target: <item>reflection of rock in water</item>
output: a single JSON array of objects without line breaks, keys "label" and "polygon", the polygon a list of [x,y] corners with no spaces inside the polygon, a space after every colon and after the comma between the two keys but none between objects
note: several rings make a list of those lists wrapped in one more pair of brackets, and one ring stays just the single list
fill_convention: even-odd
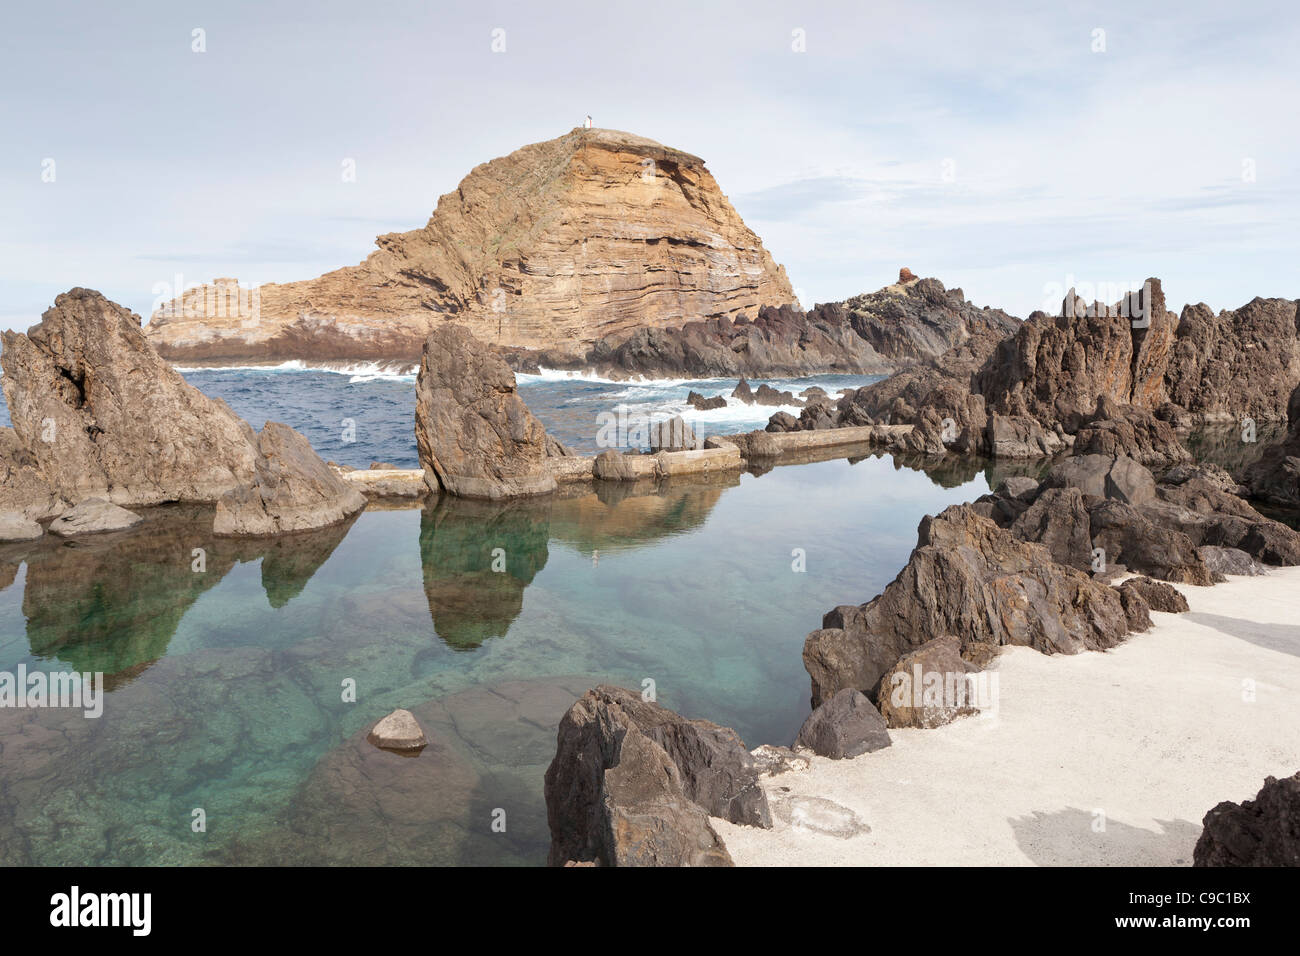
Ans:
[{"label": "reflection of rock in water", "polygon": [[1240,425],[1208,426],[1193,431],[1182,438],[1186,447],[1197,461],[1218,464],[1235,476],[1257,460],[1266,446],[1284,439],[1287,429],[1283,422],[1259,422],[1254,429],[1255,442],[1243,441],[1243,429]]},{"label": "reflection of rock in water", "polygon": [[[199,596],[220,582],[235,564],[264,558],[263,583],[272,606],[278,608],[301,590],[346,534],[347,524],[262,542],[213,538],[211,508],[173,507],[143,510],[145,522],[130,531],[61,542],[46,538],[18,554],[12,551],[5,560],[28,563],[22,603],[29,645],[35,657],[56,658],[75,670],[105,673],[109,689],[131,680],[162,656],[184,615]],[[196,570],[194,549],[203,549],[202,570]]]},{"label": "reflection of rock in water", "polygon": [[312,531],[296,533],[260,542],[251,541],[243,542],[246,550],[252,544],[262,555],[261,573],[263,587],[272,608],[281,608],[301,593],[317,570],[323,565],[347,534],[356,519],[355,515],[342,523]]},{"label": "reflection of rock in water", "polygon": [[600,550],[615,550],[686,532],[702,526],[725,489],[739,484],[739,473],[713,476],[695,476],[658,482],[598,482],[594,493],[555,501],[551,515],[552,536],[587,554]]},{"label": "reflection of rock in water", "polygon": [[474,649],[491,637],[504,636],[522,609],[523,592],[546,563],[551,511],[551,500],[537,499],[497,503],[441,496],[425,508],[421,516],[420,549],[425,594],[437,635],[453,649]]}]

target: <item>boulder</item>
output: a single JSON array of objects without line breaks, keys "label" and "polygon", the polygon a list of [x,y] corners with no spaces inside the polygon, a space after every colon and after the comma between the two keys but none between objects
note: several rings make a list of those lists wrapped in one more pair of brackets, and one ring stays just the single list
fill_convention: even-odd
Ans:
[{"label": "boulder", "polygon": [[258,439],[258,457],[253,480],[225,494],[218,500],[213,525],[214,534],[221,536],[266,536],[325,527],[342,522],[366,506],[367,498],[351,484],[338,476],[313,450],[304,436],[285,425],[268,421]]},{"label": "boulder", "polygon": [[589,691],[569,709],[559,724],[556,755],[545,776],[545,794],[552,841],[549,862],[559,866],[570,860],[608,865],[643,865],[666,866],[731,865],[730,857],[708,820],[711,814],[735,823],[771,827],[771,818],[765,795],[758,783],[761,768],[733,731],[702,720],[688,720],[626,689],[602,685]]},{"label": "boulder", "polygon": [[1127,623],[1118,594],[1081,571],[1055,563],[1045,546],[1021,541],[965,504],[921,521],[918,545],[897,578],[877,597],[863,606],[841,606],[825,614],[822,628],[808,635],[802,656],[811,680],[814,707],[844,687],[861,689],[878,702],[881,680],[902,656],[932,640],[935,634],[961,636],[963,657],[1005,645],[1026,645],[1047,653],[1072,653],[1115,646],[1127,632]]},{"label": "boulder", "polygon": [[755,396],[750,386],[743,376],[739,381],[737,386],[733,391],[731,397],[735,398],[748,405],[755,403]]},{"label": "boulder", "polygon": [[100,498],[93,498],[83,501],[51,522],[48,529],[50,533],[63,537],[118,531],[133,527],[143,520],[140,516]]},{"label": "boulder", "polygon": [[1151,610],[1169,613],[1181,613],[1189,611],[1188,601],[1177,589],[1166,583],[1143,576],[1126,579],[1118,588],[1122,592],[1129,590],[1141,596],[1144,601]]},{"label": "boulder", "polygon": [[711,397],[706,397],[692,390],[688,393],[687,401],[690,405],[698,410],[705,411],[713,410],[726,407],[728,403],[726,397],[722,395],[718,395]]},{"label": "boulder", "polygon": [[890,740],[885,722],[876,707],[860,692],[852,688],[843,688],[813,710],[802,726],[796,738],[796,745],[810,749],[817,755],[834,759],[850,758],[889,746]]},{"label": "boulder", "polygon": [[1151,520],[1141,511],[1119,500],[1102,500],[1089,507],[1089,523],[1094,548],[1104,550],[1104,561],[1107,566],[1119,565],[1163,580],[1202,586],[1209,586],[1213,579],[1197,551],[1195,542],[1183,532]]},{"label": "boulder", "polygon": [[788,412],[780,411],[775,413],[771,416],[765,429],[767,432],[778,433],[800,430],[800,419],[797,419]]},{"label": "boulder", "polygon": [[1091,454],[1089,455],[1074,455],[1053,466],[1043,481],[1043,488],[1062,487],[1071,487],[1076,488],[1085,495],[1100,498],[1106,497],[1107,485],[1107,477],[1116,459],[1107,456]]},{"label": "boulder", "polygon": [[1031,502],[1038,493],[1040,484],[1036,479],[1026,476],[1017,476],[1013,475],[1003,480],[995,489],[995,493],[1027,503]]},{"label": "boulder", "polygon": [[1010,525],[1010,532],[1019,539],[1044,545],[1048,550],[1053,561],[1084,571],[1092,568],[1092,544],[1090,520],[1082,492],[1076,487],[1055,487],[1044,490]]},{"label": "boulder", "polygon": [[493,500],[554,492],[557,483],[545,461],[549,456],[564,455],[565,449],[549,437],[517,393],[514,374],[500,357],[461,326],[446,324],[435,329],[426,339],[417,383],[416,435],[420,461],[431,489],[465,497]]},{"label": "boulder", "polygon": [[1203,819],[1203,830],[1193,850],[1194,867],[1249,866],[1300,867],[1300,772],[1290,777],[1279,779],[1269,776],[1254,799],[1242,803],[1222,802],[1209,811]]},{"label": "boulder", "polygon": [[1135,505],[1140,505],[1156,500],[1156,484],[1152,473],[1145,467],[1133,459],[1124,455],[1116,457],[1106,476],[1105,483],[1105,496]]},{"label": "boulder", "polygon": [[0,543],[19,542],[34,540],[43,536],[44,531],[40,524],[35,521],[29,519],[19,512],[0,512]]},{"label": "boulder", "polygon": [[[76,288],[57,297],[55,303],[27,333],[1,332],[4,391],[14,430],[0,441],[0,469],[29,484],[25,494],[35,512],[57,513],[65,504],[96,497],[121,505],[148,505],[171,501],[208,502],[253,478],[256,445],[250,428],[219,399],[212,399],[186,383],[182,376],[153,350],[142,331],[140,317],[91,290]],[[0,509],[29,511],[29,507],[15,508],[9,499],[15,490],[8,481],[0,497]]]},{"label": "boulder", "polygon": [[1241,549],[1204,545],[1196,549],[1216,583],[1226,580],[1226,575],[1257,576],[1266,573],[1264,568],[1248,554]]},{"label": "boulder", "polygon": [[20,515],[28,520],[42,520],[56,516],[67,508],[67,503],[45,479],[36,456],[26,449],[12,428],[0,427],[0,511]]},{"label": "boulder", "polygon": [[1121,585],[1115,589],[1120,597],[1128,623],[1129,631],[1135,633],[1148,631],[1152,625],[1150,614],[1151,608],[1139,590]]},{"label": "boulder", "polygon": [[1145,465],[1159,465],[1190,462],[1192,456],[1181,444],[1172,425],[1158,418],[1150,409],[1116,403],[1109,395],[1102,395],[1098,400],[1093,416],[1079,427],[1075,435],[1074,454],[1100,454],[1111,458],[1125,456]]},{"label": "boulder", "polygon": [[376,723],[367,734],[367,740],[377,748],[401,751],[419,750],[428,744],[428,740],[414,715],[409,710],[397,709]]},{"label": "boulder", "polygon": [[991,457],[1010,459],[1034,459],[1055,454],[1066,447],[1064,439],[1055,432],[1046,428],[1036,420],[1024,415],[1008,416],[995,414],[989,417],[986,436],[986,446]]},{"label": "boulder", "polygon": [[1044,481],[1044,487],[1076,487],[1085,495],[1117,499],[1135,505],[1147,504],[1157,498],[1155,478],[1147,468],[1125,455],[1113,456],[1094,453],[1081,454],[1076,444],[1075,454],[1053,466]]},{"label": "boulder", "polygon": [[803,404],[789,391],[779,391],[764,382],[754,392],[754,403],[761,405],[773,406],[790,405],[798,405]]},{"label": "boulder", "polygon": [[978,713],[980,703],[966,676],[981,669],[961,656],[961,642],[957,637],[947,636],[934,639],[900,658],[882,680],[880,694],[880,712],[886,724],[891,728],[912,727],[929,729],[949,723],[961,717]]}]

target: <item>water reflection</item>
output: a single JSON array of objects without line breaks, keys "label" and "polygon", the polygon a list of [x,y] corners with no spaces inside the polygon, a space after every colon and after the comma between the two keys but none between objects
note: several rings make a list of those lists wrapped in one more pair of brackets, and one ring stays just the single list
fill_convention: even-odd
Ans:
[{"label": "water reflection", "polygon": [[271,607],[280,608],[297,595],[345,537],[352,522],[272,540],[244,540],[213,537],[211,509],[195,507],[171,507],[144,510],[145,522],[129,531],[65,541],[49,536],[20,548],[10,547],[0,554],[0,584],[12,583],[20,564],[27,565],[22,604],[29,650],[39,660],[56,660],[77,671],[102,672],[110,690],[138,676],[152,663],[163,657],[185,614],[202,594],[219,584],[235,564],[261,560],[262,584]]},{"label": "water reflection", "polygon": [[419,541],[425,595],[436,632],[447,645],[458,650],[472,650],[491,637],[504,636],[522,609],[524,591],[547,562],[551,504],[549,498],[503,503],[481,502],[442,496],[426,507],[421,515]]}]

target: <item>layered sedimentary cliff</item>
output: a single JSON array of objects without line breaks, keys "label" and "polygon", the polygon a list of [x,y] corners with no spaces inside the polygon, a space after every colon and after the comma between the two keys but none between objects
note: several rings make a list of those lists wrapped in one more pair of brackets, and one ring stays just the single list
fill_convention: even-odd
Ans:
[{"label": "layered sedimentary cliff", "polygon": [[795,298],[785,274],[742,221],[700,158],[622,131],[577,128],[558,139],[531,145],[475,168],[454,191],[442,196],[424,228],[379,236],[378,249],[361,264],[301,282],[264,285],[249,296],[231,278],[193,290],[159,310],[149,323],[149,339],[165,358],[190,361],[383,360],[418,362],[426,336],[441,323],[456,322],[491,344],[536,349],[586,347],[604,337],[626,335],[639,328],[678,326],[689,320],[734,319],[743,312],[790,303]]}]

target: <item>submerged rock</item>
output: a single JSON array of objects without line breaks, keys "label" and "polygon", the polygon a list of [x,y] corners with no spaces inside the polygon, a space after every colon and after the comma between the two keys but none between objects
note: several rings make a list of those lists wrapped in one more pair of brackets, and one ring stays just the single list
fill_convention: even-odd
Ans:
[{"label": "submerged rock", "polygon": [[364,495],[338,476],[313,450],[305,437],[285,425],[268,421],[258,439],[259,454],[253,481],[221,496],[217,503],[213,529],[215,534],[225,536],[266,536],[325,527],[341,522],[365,507],[367,500]]},{"label": "submerged rock", "polygon": [[890,738],[881,714],[860,691],[844,687],[812,712],[802,726],[796,739],[796,745],[810,749],[817,755],[834,759],[850,758],[889,746]]},{"label": "submerged rock", "polygon": [[51,523],[48,530],[52,534],[64,537],[124,530],[139,524],[143,519],[138,515],[99,498],[92,498],[84,501],[64,513]]},{"label": "submerged rock", "polygon": [[417,382],[416,435],[420,461],[430,488],[463,497],[493,500],[554,492],[556,481],[546,463],[547,457],[568,455],[568,451],[551,438],[517,393],[514,374],[498,355],[461,326],[443,325],[427,337]]},{"label": "submerged rock", "polygon": [[1203,821],[1203,831],[1194,848],[1194,867],[1225,866],[1300,866],[1300,772],[1290,777],[1279,779],[1269,776],[1254,799],[1238,804],[1227,801],[1220,803],[1207,813]]},{"label": "submerged rock", "polygon": [[428,741],[422,729],[413,714],[409,710],[398,709],[378,721],[368,733],[367,740],[377,748],[402,751],[418,750],[426,746]]}]

